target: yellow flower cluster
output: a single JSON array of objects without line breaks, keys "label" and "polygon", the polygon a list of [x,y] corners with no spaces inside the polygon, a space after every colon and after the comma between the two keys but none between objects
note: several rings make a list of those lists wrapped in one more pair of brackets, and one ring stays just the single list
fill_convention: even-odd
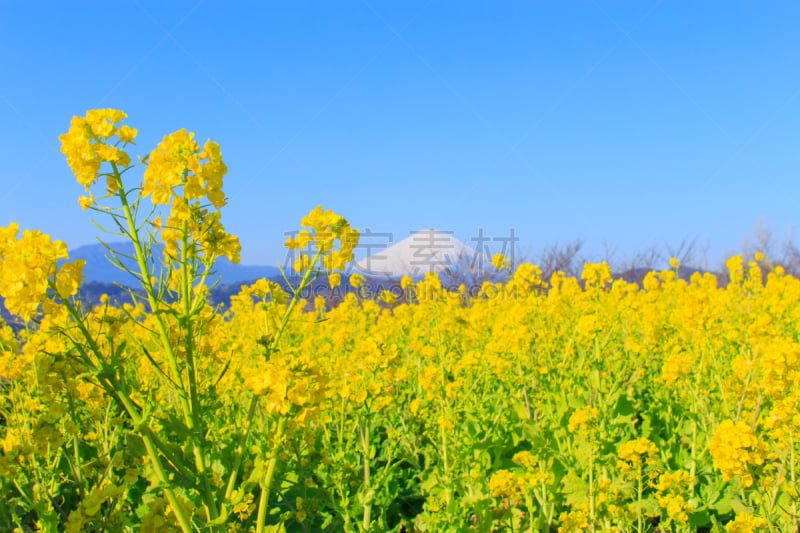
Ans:
[{"label": "yellow flower cluster", "polygon": [[767,530],[768,522],[762,518],[754,517],[751,513],[743,512],[737,514],[734,520],[730,522],[726,525],[726,533],[755,533]]},{"label": "yellow flower cluster", "polygon": [[18,430],[12,429],[8,429],[4,438],[2,442],[2,449],[5,454],[11,454],[14,450],[22,448],[23,442],[20,435]]},{"label": "yellow flower cluster", "polygon": [[300,221],[303,228],[296,237],[288,237],[285,246],[291,250],[299,250],[297,258],[293,266],[294,270],[298,273],[305,271],[312,267],[312,258],[306,249],[312,242],[323,261],[322,266],[326,271],[343,270],[348,262],[353,259],[353,252],[359,241],[359,234],[357,230],[352,229],[346,219],[330,210],[325,210],[320,205]]},{"label": "yellow flower cluster", "polygon": [[492,496],[496,498],[508,498],[512,500],[519,500],[522,496],[521,485],[518,477],[516,473],[510,470],[499,470],[492,475],[489,482],[489,489]]},{"label": "yellow flower cluster", "polygon": [[588,516],[586,512],[579,509],[578,509],[562,513],[559,518],[561,527],[560,530],[570,533],[582,533],[588,529],[590,525]]},{"label": "yellow flower cluster", "polygon": [[202,150],[194,139],[194,134],[183,129],[165,137],[148,158],[141,195],[145,197],[151,196],[155,205],[172,205],[165,225],[158,220],[155,225],[160,231],[165,247],[166,259],[177,259],[183,232],[189,232],[192,241],[200,246],[200,250],[188,249],[182,251],[188,258],[199,254],[208,259],[225,256],[233,263],[239,263],[241,248],[238,237],[228,234],[221,222],[220,211],[210,211],[201,204],[204,197],[218,210],[226,205],[223,189],[223,178],[227,170],[217,143],[207,141]]},{"label": "yellow flower cluster", "polygon": [[619,446],[617,454],[619,459],[618,468],[624,472],[641,467],[648,462],[654,459],[658,451],[657,447],[648,439],[643,437],[635,440],[625,442]]},{"label": "yellow flower cluster", "polygon": [[390,291],[384,289],[379,296],[379,300],[388,305],[394,305],[397,300],[397,295]]},{"label": "yellow flower cluster", "polygon": [[507,288],[509,293],[518,292],[520,297],[526,294],[530,294],[533,289],[546,286],[542,279],[542,271],[538,266],[527,263],[525,263],[518,266],[509,282],[508,281]]},{"label": "yellow flower cluster", "polygon": [[694,362],[694,358],[690,352],[676,349],[665,359],[662,371],[662,379],[669,385],[673,385],[680,378],[690,375]]},{"label": "yellow flower cluster", "polygon": [[266,301],[269,297],[269,301],[273,302],[279,306],[285,305],[289,300],[289,294],[284,291],[278,283],[261,279],[252,285],[248,286],[243,286],[239,293],[233,296],[231,302],[233,310],[241,315],[252,311],[254,296],[257,300]]},{"label": "yellow flower cluster", "polygon": [[729,420],[724,420],[720,425],[711,440],[709,447],[711,454],[714,459],[714,466],[722,472],[724,479],[730,480],[736,476],[741,476],[743,485],[748,488],[753,485],[754,479],[749,467],[763,464],[764,460],[759,442],[750,425],[742,421],[736,422]]},{"label": "yellow flower cluster", "polygon": [[508,270],[510,267],[510,259],[502,254],[498,253],[492,257],[492,263],[495,268],[499,270]]},{"label": "yellow flower cluster", "polygon": [[654,487],[657,491],[657,500],[663,511],[667,525],[673,523],[679,525],[685,525],[688,521],[688,512],[693,509],[693,505],[688,502],[685,496],[693,481],[691,474],[684,470],[679,470],[672,472],[665,472],[660,475]]},{"label": "yellow flower cluster", "polygon": [[[125,144],[131,143],[137,134],[137,130],[125,125],[119,126],[120,122],[127,116],[124,112],[112,109],[99,109],[88,111],[86,117],[73,117],[69,132],[60,136],[62,153],[67,156],[68,163],[79,183],[85,186],[87,193],[92,184],[96,183],[102,163],[111,162],[127,168],[131,161],[130,156],[114,144],[109,143],[110,139],[116,135],[119,141]],[[110,177],[109,184],[109,192],[113,194],[116,190],[116,183]]]},{"label": "yellow flower cluster", "polygon": [[149,157],[147,169],[144,174],[144,183],[141,193],[143,197],[152,196],[153,203],[159,205],[168,205],[176,193],[175,189],[183,187],[181,198],[188,202],[205,197],[218,209],[226,205],[223,190],[223,178],[227,171],[217,143],[208,140],[201,151],[199,144],[194,140],[194,134],[183,129],[164,137]]},{"label": "yellow flower cluster", "polygon": [[730,257],[725,264],[729,272],[730,280],[733,285],[740,286],[745,290],[756,291],[762,286],[763,282],[761,269],[756,262],[748,262],[745,267],[743,256],[741,255]]},{"label": "yellow flower cluster", "polygon": [[580,278],[585,281],[587,287],[603,287],[612,281],[612,277],[610,268],[606,262],[602,262],[598,264],[588,263],[584,266],[583,271]]},{"label": "yellow flower cluster", "polygon": [[517,453],[513,456],[512,461],[516,464],[525,468],[531,469],[538,466],[539,459],[532,454],[528,451],[522,451]]},{"label": "yellow flower cluster", "polygon": [[359,274],[354,274],[350,276],[350,285],[355,288],[357,289],[361,287],[365,284],[365,278],[363,275]]},{"label": "yellow flower cluster", "polygon": [[85,264],[85,260],[78,260],[72,263],[66,263],[58,267],[59,260],[68,259],[67,245],[60,241],[51,241],[50,237],[36,230],[32,231],[25,230],[19,239],[19,225],[14,223],[7,227],[0,227],[0,293],[5,299],[6,308],[27,322],[38,314],[40,304],[44,303],[44,312],[53,311],[53,303],[47,299],[47,293],[51,282],[55,284],[55,288],[62,301],[75,294],[83,280],[82,270]]},{"label": "yellow flower cluster", "polygon": [[599,411],[597,408],[589,406],[585,406],[577,409],[571,416],[569,420],[568,427],[569,431],[572,432],[587,433],[592,426],[594,422],[599,416]]}]

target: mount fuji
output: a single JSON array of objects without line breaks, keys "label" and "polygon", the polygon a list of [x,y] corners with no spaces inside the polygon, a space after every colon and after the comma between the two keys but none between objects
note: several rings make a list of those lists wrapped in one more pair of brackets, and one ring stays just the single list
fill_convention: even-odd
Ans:
[{"label": "mount fuji", "polygon": [[452,236],[452,232],[447,232],[431,229],[415,232],[405,239],[382,251],[368,256],[353,266],[354,271],[368,276],[396,278],[407,276],[418,279],[430,271],[438,274],[460,272],[474,275],[495,271],[488,256],[484,253],[468,246]]}]

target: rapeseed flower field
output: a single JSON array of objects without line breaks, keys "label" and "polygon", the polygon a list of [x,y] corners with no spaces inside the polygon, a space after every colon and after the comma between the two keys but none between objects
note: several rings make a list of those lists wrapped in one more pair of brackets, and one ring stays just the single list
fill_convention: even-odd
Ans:
[{"label": "rapeseed flower field", "polygon": [[[75,118],[60,142],[68,163],[86,193],[78,203],[135,245],[137,269],[129,273],[145,296],[121,306],[106,299],[94,309],[79,305],[83,261],[69,262],[68,247],[35,230],[0,227],[0,296],[25,327],[0,326],[0,531],[308,532],[703,531],[796,531],[798,527],[798,441],[800,437],[800,282],[760,256],[748,262],[738,255],[727,262],[731,282],[723,287],[711,273],[681,279],[677,260],[667,270],[649,273],[641,286],[615,279],[606,263],[587,264],[580,279],[557,273],[547,280],[533,264],[518,265],[502,283],[485,282],[479,294],[446,289],[434,273],[421,280],[402,279],[403,295],[350,293],[338,307],[302,300],[303,289],[320,276],[335,290],[359,240],[345,218],[319,206],[300,221],[304,229],[285,246],[298,252],[294,270],[301,282],[291,291],[264,279],[242,289],[226,311],[209,304],[207,281],[218,257],[237,261],[242,248],[222,223],[224,163],[217,143],[200,144],[185,129],[166,136],[151,154],[135,159],[129,153],[138,135],[121,111],[106,109]],[[497,269],[511,269],[505,257],[494,257]],[[365,290],[363,278],[352,276],[350,282]]]}]

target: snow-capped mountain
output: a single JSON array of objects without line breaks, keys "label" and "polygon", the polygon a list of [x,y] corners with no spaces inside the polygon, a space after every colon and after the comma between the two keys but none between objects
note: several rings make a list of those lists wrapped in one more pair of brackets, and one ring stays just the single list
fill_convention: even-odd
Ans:
[{"label": "snow-capped mountain", "polygon": [[482,252],[470,247],[453,237],[452,233],[431,229],[415,232],[405,239],[386,249],[368,256],[354,265],[353,271],[375,277],[390,277],[395,278],[408,275],[414,278],[422,277],[429,272],[441,273],[459,271],[475,274],[487,271],[493,271],[490,258]]}]

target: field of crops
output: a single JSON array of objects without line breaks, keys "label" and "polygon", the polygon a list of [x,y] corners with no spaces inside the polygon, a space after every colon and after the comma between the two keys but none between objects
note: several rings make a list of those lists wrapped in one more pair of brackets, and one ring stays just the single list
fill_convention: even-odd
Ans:
[{"label": "field of crops", "polygon": [[306,306],[299,293],[316,277],[327,278],[333,291],[359,237],[342,216],[317,208],[302,220],[303,232],[285,244],[299,252],[295,270],[304,277],[294,293],[264,280],[244,289],[224,312],[207,304],[206,276],[217,257],[238,258],[240,244],[221,225],[223,161],[215,142],[201,148],[185,130],[167,136],[150,155],[134,163],[125,151],[137,135],[118,110],[96,110],[74,120],[61,142],[71,168],[87,192],[80,205],[136,244],[138,269],[130,275],[147,296],[134,306],[109,303],[88,310],[76,304],[83,264],[68,262],[66,246],[37,232],[0,227],[0,292],[9,311],[28,324],[25,329],[0,328],[0,531],[252,531],[261,532],[650,531],[796,531],[798,524],[797,440],[800,435],[800,283],[758,253],[755,260],[729,259],[730,282],[722,288],[710,273],[680,280],[680,265],[647,276],[641,286],[614,279],[606,264],[587,264],[580,280],[557,274],[544,281],[536,266],[521,264],[500,283],[485,283],[478,296],[444,289],[436,276],[402,282],[402,295],[351,293],[335,309],[327,309],[324,296]]}]

